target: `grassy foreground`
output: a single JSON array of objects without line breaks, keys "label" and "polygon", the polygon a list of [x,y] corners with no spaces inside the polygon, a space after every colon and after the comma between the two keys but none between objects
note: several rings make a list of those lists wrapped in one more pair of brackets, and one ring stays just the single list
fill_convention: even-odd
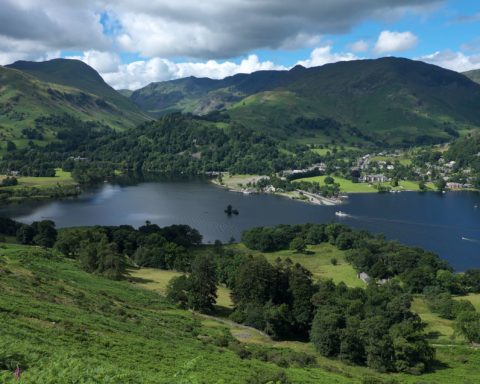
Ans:
[{"label": "grassy foreground", "polygon": [[[249,348],[262,348],[315,354],[310,343],[274,342],[260,333],[214,317],[204,317],[191,312],[176,309],[157,293],[140,288],[127,281],[116,282],[85,273],[79,269],[74,261],[63,259],[39,248],[14,245],[0,247],[0,379],[2,383],[214,383],[266,383],[279,378],[295,383],[477,383],[480,376],[480,352],[462,345],[438,348],[439,368],[434,372],[420,376],[396,375],[383,375],[361,367],[355,367],[318,356],[316,366],[303,368],[249,358],[242,358],[229,348],[217,342],[226,333],[232,334]],[[140,275],[131,276],[136,284],[154,284],[156,276],[152,270],[143,270]],[[23,372],[20,380],[14,379],[13,372],[18,364]],[[159,291],[167,278],[166,274],[158,287]]]}]

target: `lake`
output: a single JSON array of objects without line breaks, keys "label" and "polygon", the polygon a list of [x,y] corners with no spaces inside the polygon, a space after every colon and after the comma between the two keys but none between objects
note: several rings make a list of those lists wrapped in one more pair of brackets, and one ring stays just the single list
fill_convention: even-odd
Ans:
[{"label": "lake", "polygon": [[[312,205],[272,195],[245,195],[228,191],[204,181],[170,181],[166,182],[147,182],[136,185],[124,186],[107,184],[73,199],[45,202],[31,202],[0,208],[0,214],[27,223],[44,219],[54,220],[58,227],[129,224],[138,227],[148,220],[161,226],[176,224],[187,224],[198,229],[204,237],[204,242],[212,242],[217,239],[226,242],[232,237],[239,240],[242,230],[255,226],[270,226],[282,223],[288,224],[313,222],[322,223],[337,221],[354,227],[385,234],[387,238],[394,239],[406,244],[419,246],[437,253],[459,271],[469,268],[480,268],[480,194],[472,192],[452,192],[445,194],[408,192],[392,194],[360,194],[350,195],[347,203],[341,207]],[[223,212],[228,204],[239,210],[240,215],[229,217]],[[349,217],[337,218],[334,212],[340,209],[347,213]]]}]

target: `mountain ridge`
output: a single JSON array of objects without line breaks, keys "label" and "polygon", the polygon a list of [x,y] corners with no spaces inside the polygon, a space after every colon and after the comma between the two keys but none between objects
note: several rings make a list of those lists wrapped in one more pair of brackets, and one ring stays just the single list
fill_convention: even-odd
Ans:
[{"label": "mountain ridge", "polygon": [[[327,64],[319,67],[306,68],[298,66],[286,71],[260,71],[249,74],[239,74],[219,80],[192,77],[151,84],[132,93],[131,98],[140,108],[157,117],[173,111],[203,115],[219,111],[232,120],[263,131],[283,131],[285,138],[298,119],[312,120],[311,126],[316,125],[315,120],[330,120],[341,126],[358,130],[369,136],[373,135],[380,142],[399,144],[426,144],[451,140],[464,131],[480,127],[480,117],[477,112],[480,108],[480,86],[462,74],[419,61],[392,57],[376,59],[348,61]],[[320,126],[310,132],[315,136],[322,130]]]}]

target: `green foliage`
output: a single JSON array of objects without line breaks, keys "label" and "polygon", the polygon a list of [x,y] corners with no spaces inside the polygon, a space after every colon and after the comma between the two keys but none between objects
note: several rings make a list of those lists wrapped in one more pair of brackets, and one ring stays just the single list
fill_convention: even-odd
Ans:
[{"label": "green foliage", "polygon": [[470,342],[479,343],[480,341],[480,313],[473,311],[466,311],[458,314],[456,319],[455,326],[456,330],[462,335]]},{"label": "green foliage", "polygon": [[317,350],[323,355],[329,357],[338,357],[350,363],[363,364],[382,372],[395,371],[419,374],[425,371],[432,363],[434,356],[434,350],[428,343],[424,330],[424,325],[416,315],[411,312],[410,308],[411,298],[403,294],[399,286],[389,285],[382,287],[370,286],[366,291],[347,288],[343,283],[336,286],[331,282],[320,283],[319,291],[313,296],[313,301],[318,308],[312,325],[311,339]]},{"label": "green foliage", "polygon": [[188,305],[192,309],[204,312],[211,312],[216,301],[217,295],[217,280],[214,260],[212,256],[208,255],[198,255],[192,263],[191,272],[189,278]]}]

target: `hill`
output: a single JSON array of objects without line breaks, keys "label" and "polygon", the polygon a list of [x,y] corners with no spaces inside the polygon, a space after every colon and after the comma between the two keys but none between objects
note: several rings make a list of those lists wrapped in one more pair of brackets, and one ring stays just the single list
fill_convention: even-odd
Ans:
[{"label": "hill", "polygon": [[468,77],[472,80],[478,83],[480,83],[480,69],[476,69],[478,70],[473,70],[465,72],[463,72],[464,75]]},{"label": "hill", "polygon": [[122,129],[133,127],[149,118],[131,102],[105,83],[95,70],[81,62],[69,60],[54,60],[43,63],[18,62],[6,67],[0,67],[0,108],[2,112],[0,116],[0,125],[2,129],[3,139],[15,139],[17,144],[23,145],[29,140],[53,140],[60,129],[70,126],[72,120],[87,122],[101,126],[107,126],[114,129]]},{"label": "hill", "polygon": [[421,62],[398,58],[382,58],[374,60],[362,60],[336,63],[312,68],[297,66],[289,71],[259,71],[249,75],[241,74],[220,80],[188,78],[153,84],[132,93],[130,98],[143,109],[157,116],[173,111],[189,112],[200,115],[219,110],[236,122],[289,139],[296,135],[309,138],[308,142],[326,142],[333,138],[346,141],[365,141],[396,145],[427,144],[450,140],[463,131],[480,126],[480,117],[477,112],[480,106],[480,86],[461,74]]},{"label": "hill", "polygon": [[138,108],[138,107],[106,83],[100,75],[91,67],[80,60],[64,59],[55,59],[43,62],[18,61],[5,67],[19,70],[35,77],[44,82],[58,84],[77,89],[92,94],[109,102],[115,105],[118,109],[130,114],[129,118],[138,120],[138,122],[145,120],[145,116]]},{"label": "hill", "polygon": [[[420,377],[403,374],[380,374],[366,368],[353,366],[318,356],[309,344],[297,342],[275,342],[255,330],[220,319],[178,309],[156,293],[137,288],[128,281],[113,281],[81,271],[75,261],[61,258],[54,252],[30,246],[2,245],[0,252],[0,320],[2,324],[0,331],[0,381],[4,383],[17,382],[13,375],[17,365],[21,370],[22,382],[55,383],[65,382],[104,383],[246,383],[257,384],[269,382],[288,383],[390,383],[395,382],[416,383]],[[438,349],[437,355],[442,364],[440,369],[422,376],[421,381],[427,383],[449,383],[456,380],[472,384],[478,376],[478,351],[461,345],[447,346]],[[317,355],[315,366],[302,367],[299,357]],[[150,281],[131,277],[132,283],[143,284]],[[242,341],[237,341],[232,334]]]}]

